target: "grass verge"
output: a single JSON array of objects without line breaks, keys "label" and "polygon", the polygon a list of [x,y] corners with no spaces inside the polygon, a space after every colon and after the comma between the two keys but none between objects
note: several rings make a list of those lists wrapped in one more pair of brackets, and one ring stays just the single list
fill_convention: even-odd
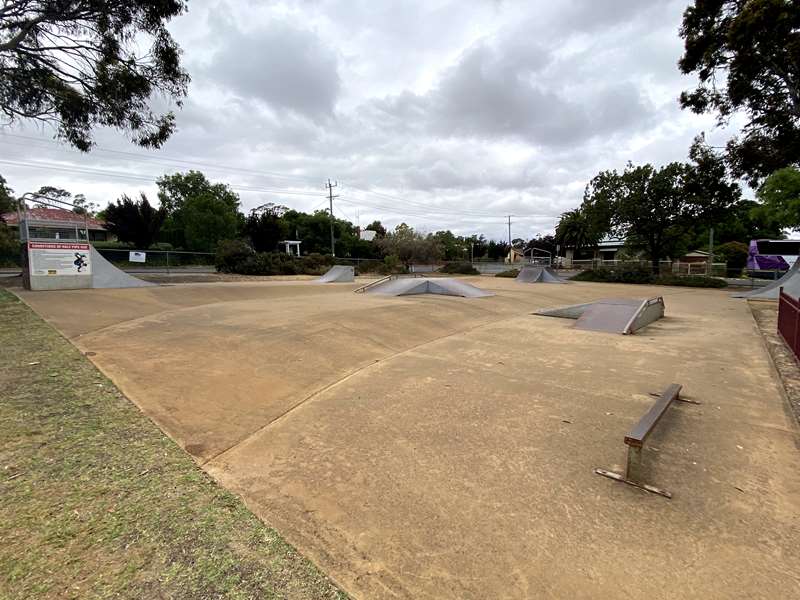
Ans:
[{"label": "grass verge", "polygon": [[193,461],[115,388],[80,352],[9,292],[0,289],[0,347],[4,348],[0,362],[0,540],[0,598],[239,598],[347,598],[323,574],[253,515],[237,497],[215,484]]}]

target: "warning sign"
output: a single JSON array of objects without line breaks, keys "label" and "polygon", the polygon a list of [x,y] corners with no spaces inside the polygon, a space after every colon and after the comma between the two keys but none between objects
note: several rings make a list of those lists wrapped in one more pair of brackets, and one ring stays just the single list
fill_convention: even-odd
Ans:
[{"label": "warning sign", "polygon": [[31,275],[91,275],[90,250],[90,245],[86,243],[54,242],[28,242],[28,252]]}]

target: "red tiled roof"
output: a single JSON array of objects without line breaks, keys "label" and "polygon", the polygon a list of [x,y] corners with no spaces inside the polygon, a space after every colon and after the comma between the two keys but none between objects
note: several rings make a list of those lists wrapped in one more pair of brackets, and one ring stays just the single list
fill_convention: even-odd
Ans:
[{"label": "red tiled roof", "polygon": [[[84,217],[68,210],[59,208],[36,207],[27,209],[26,214],[27,218],[32,221],[58,221],[66,223],[71,223],[84,224]],[[105,230],[105,222],[90,217],[86,220],[89,229],[100,230]],[[9,225],[18,225],[18,214],[14,212],[2,214],[2,219]]]}]

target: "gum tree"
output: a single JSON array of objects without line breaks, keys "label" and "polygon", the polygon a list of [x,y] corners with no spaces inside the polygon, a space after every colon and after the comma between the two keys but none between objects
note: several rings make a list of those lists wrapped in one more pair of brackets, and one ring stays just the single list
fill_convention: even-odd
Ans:
[{"label": "gum tree", "polygon": [[754,187],[773,171],[787,166],[800,164],[800,3],[795,0],[696,0],[685,10],[680,35],[685,39],[685,52],[679,62],[679,68],[685,74],[696,74],[699,80],[696,88],[681,95],[680,100],[682,107],[697,113],[716,113],[720,125],[727,124],[735,114],[743,114],[747,119],[740,136],[728,142],[727,159],[735,176],[745,176]]},{"label": "gum tree", "polygon": [[160,114],[151,108],[152,97],[158,92],[180,106],[190,78],[180,65],[180,49],[165,26],[169,20],[185,11],[186,3],[182,0],[4,0],[0,5],[0,114],[9,122],[29,120],[56,125],[58,136],[84,152],[91,148],[94,128],[104,126],[125,131],[136,145],[159,148],[174,130],[174,114],[168,111]]}]

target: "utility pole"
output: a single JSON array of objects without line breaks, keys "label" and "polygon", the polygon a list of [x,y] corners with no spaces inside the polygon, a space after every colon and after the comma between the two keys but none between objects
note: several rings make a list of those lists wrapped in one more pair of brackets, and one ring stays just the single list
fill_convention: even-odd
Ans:
[{"label": "utility pole", "polygon": [[332,256],[335,257],[335,248],[334,225],[333,198],[339,196],[334,196],[333,192],[333,188],[338,186],[338,182],[332,183],[330,179],[328,179],[326,186],[329,192],[330,214],[330,229],[331,251]]},{"label": "utility pole", "polygon": [[709,230],[709,251],[707,271],[707,275],[712,275],[713,264],[714,256],[714,227],[712,226]]},{"label": "utility pole", "polygon": [[508,233],[509,247],[510,249],[512,245],[511,226],[511,215],[508,215]]}]

